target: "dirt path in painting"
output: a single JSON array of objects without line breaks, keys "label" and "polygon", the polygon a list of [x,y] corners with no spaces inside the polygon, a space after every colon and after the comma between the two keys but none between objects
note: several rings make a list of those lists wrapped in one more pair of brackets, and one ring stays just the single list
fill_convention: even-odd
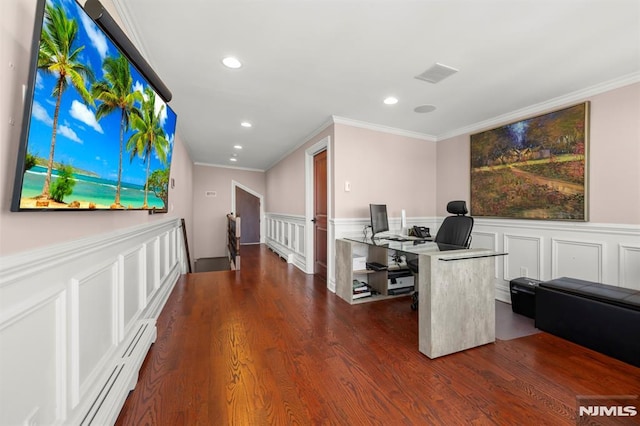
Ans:
[{"label": "dirt path in painting", "polygon": [[584,194],[584,186],[577,184],[560,180],[550,179],[519,169],[516,167],[510,167],[511,171],[516,175],[526,179],[536,184],[547,186],[565,195]]}]

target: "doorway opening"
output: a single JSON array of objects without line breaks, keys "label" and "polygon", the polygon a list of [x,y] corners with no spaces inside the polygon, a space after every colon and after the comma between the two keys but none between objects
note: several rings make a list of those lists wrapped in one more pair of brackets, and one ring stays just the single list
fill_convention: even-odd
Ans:
[{"label": "doorway opening", "polygon": [[240,238],[240,244],[258,244],[264,241],[264,233],[262,216],[264,216],[264,201],[262,195],[237,182],[232,181],[232,210],[237,216],[242,218],[242,230]]}]

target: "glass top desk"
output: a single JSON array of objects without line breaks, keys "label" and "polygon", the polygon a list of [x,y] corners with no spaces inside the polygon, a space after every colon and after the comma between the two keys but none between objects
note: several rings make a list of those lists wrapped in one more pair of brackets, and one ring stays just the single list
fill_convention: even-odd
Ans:
[{"label": "glass top desk", "polygon": [[406,240],[401,241],[382,238],[377,238],[373,240],[369,237],[345,237],[344,239],[349,241],[372,246],[384,248],[388,250],[400,251],[400,252],[418,255],[425,252],[460,250],[466,250],[464,247],[434,242],[428,239],[411,239],[411,237],[406,237]]},{"label": "glass top desk", "polygon": [[401,253],[418,255],[428,253],[430,254],[456,251],[456,253],[449,253],[449,256],[443,256],[438,259],[445,261],[459,260],[463,258],[492,257],[507,255],[505,253],[497,252],[487,249],[468,249],[462,246],[434,242],[432,239],[422,239],[406,237],[401,241],[382,238],[377,238],[373,240],[369,237],[346,237],[343,239],[365,245],[383,248],[389,251],[396,251]]},{"label": "glass top desk", "polygon": [[418,262],[417,286],[418,292],[419,350],[431,359],[495,341],[495,257],[506,254],[489,249],[476,248],[468,249],[461,247],[429,242],[374,240],[367,238],[350,237],[336,240],[336,294],[350,303],[354,303],[352,287],[354,276],[364,273],[379,293],[386,295],[387,271],[353,270],[353,257],[356,252],[366,252],[366,261],[387,265],[390,251],[417,256]]}]

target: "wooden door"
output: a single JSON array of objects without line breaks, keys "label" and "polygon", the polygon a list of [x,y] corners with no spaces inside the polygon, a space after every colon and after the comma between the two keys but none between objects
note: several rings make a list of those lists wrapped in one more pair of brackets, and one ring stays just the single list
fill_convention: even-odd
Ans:
[{"label": "wooden door", "polygon": [[260,199],[254,195],[237,186],[235,192],[236,202],[236,216],[241,217],[242,219],[240,244],[254,244],[260,242]]},{"label": "wooden door", "polygon": [[314,273],[319,276],[326,279],[327,275],[327,199],[327,150],[318,153],[314,157],[314,249],[315,256],[314,263]]}]

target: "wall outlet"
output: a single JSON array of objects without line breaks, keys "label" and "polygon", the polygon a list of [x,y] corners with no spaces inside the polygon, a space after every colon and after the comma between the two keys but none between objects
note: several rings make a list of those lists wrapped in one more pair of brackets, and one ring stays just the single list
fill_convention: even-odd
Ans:
[{"label": "wall outlet", "polygon": [[524,267],[520,267],[520,276],[524,277],[528,277],[528,268]]}]

